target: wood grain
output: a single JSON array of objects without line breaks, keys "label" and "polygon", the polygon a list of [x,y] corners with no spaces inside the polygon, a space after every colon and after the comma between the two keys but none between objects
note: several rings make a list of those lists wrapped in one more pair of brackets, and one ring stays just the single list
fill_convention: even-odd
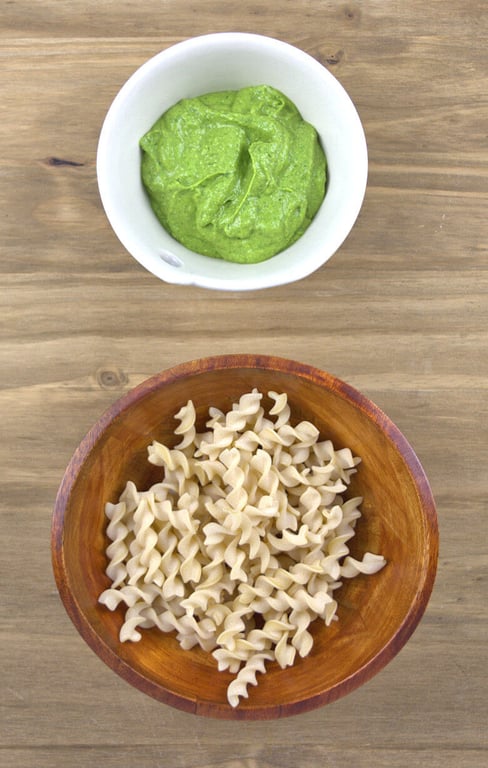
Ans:
[{"label": "wood grain", "polygon": [[[488,18],[481,0],[328,3],[317,0],[230,4],[213,0],[148,0],[144,3],[18,0],[0,5],[2,119],[0,125],[1,322],[0,327],[2,489],[0,511],[4,549],[0,560],[2,689],[0,727],[0,763],[8,768],[105,765],[258,768],[349,764],[398,768],[420,761],[434,768],[481,768],[487,761],[486,587],[488,398],[486,213],[488,164],[486,99]],[[439,514],[441,541],[439,568],[433,595],[421,624],[397,658],[363,688],[326,708],[275,724],[210,722],[154,702],[113,674],[80,639],[62,607],[53,581],[49,550],[51,515],[58,484],[75,447],[103,410],[147,376],[185,360],[222,352],[269,353],[297,359],[330,371],[365,392],[393,419],[415,448],[431,482]],[[98,135],[105,111],[121,84],[148,56],[189,35],[232,29],[270,34],[302,47],[331,69],[353,97],[365,126],[370,158],[369,186],[361,215],[342,249],[320,272],[298,284],[251,295],[221,294],[164,285],[143,271],[121,247],[106,222],[98,197],[94,164]]]}]

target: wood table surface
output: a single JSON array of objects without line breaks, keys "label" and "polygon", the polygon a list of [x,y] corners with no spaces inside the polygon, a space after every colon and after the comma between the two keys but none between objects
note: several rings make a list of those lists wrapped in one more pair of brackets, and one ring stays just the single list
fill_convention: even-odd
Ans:
[{"label": "wood table surface", "polygon": [[[308,0],[227,3],[214,0],[96,0],[3,0],[0,6],[1,61],[0,180],[1,305],[0,576],[0,764],[5,768],[136,767],[195,768],[320,768],[348,765],[358,768],[394,768],[418,764],[432,768],[479,768],[487,764],[487,613],[486,604],[488,457],[487,337],[488,9],[484,0],[366,0],[359,2]],[[100,414],[126,391],[154,373],[181,362],[208,355],[238,352],[277,354],[325,369],[361,390],[388,414],[412,444],[428,475],[439,513],[440,553],[436,585],[422,622],[398,656],[366,685],[333,704],[303,715],[270,722],[227,722],[182,713],[140,693],[106,667],[77,634],[59,599],[51,569],[50,531],[53,502],[65,468],[78,443]],[[146,272],[122,247],[109,226],[98,197],[95,164],[98,135],[106,110],[126,78],[151,55],[194,34],[236,30],[262,33],[288,41],[316,57],[347,88],[362,118],[369,149],[369,180],[365,201],[356,225],[339,252],[314,275],[290,285],[257,292],[215,292],[166,284]]]}]

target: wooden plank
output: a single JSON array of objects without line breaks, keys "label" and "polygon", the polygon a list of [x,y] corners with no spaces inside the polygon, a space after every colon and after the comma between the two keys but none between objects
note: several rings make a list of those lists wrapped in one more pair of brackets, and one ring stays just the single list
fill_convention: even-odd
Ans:
[{"label": "wooden plank", "polygon": [[[147,0],[143,5],[113,0],[29,3],[19,0],[0,6],[1,99],[0,152],[0,313],[1,525],[3,552],[0,562],[0,664],[3,672],[0,705],[0,763],[7,768],[32,768],[103,765],[245,768],[281,768],[349,765],[399,768],[420,761],[433,768],[481,768],[487,761],[486,581],[488,421],[488,286],[486,217],[488,166],[486,83],[488,72],[488,17],[480,0],[325,3],[314,0],[229,5],[211,0]],[[370,396],[403,429],[426,469],[438,506],[441,541],[439,567],[433,594],[422,623],[397,658],[364,687],[332,705],[289,720],[235,725],[184,714],[145,697],[111,672],[82,641],[64,611],[55,588],[49,550],[51,511],[61,475],[80,439],[106,407],[154,372],[196,357],[229,352],[257,352],[298,359],[332,372]],[[98,197],[95,163],[98,137],[107,108],[125,79],[151,55],[191,35],[236,29],[270,34],[299,46],[320,60],[346,86],[361,115],[368,142],[370,164],[367,195],[358,222],[340,251],[318,273],[300,282],[262,292],[210,294],[202,289],[166,285],[147,273],[124,250],[109,227]]]}]

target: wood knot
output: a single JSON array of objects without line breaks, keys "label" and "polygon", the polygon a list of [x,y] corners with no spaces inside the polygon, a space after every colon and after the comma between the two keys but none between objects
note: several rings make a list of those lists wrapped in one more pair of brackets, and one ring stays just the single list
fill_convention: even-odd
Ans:
[{"label": "wood knot", "polygon": [[359,7],[355,7],[349,5],[344,8],[344,14],[347,20],[351,22],[360,22],[361,13]]},{"label": "wood knot", "polygon": [[343,59],[344,55],[343,49],[339,50],[335,53],[325,57],[325,60],[328,65],[333,66],[338,64]]},{"label": "wood knot", "polygon": [[85,163],[72,160],[61,158],[55,156],[52,156],[45,158],[44,163],[49,166],[54,167],[66,166],[75,167],[83,167]]},{"label": "wood knot", "polygon": [[117,368],[101,368],[97,370],[96,377],[98,385],[103,389],[110,389],[110,390],[123,388],[128,383],[128,377],[126,373]]}]

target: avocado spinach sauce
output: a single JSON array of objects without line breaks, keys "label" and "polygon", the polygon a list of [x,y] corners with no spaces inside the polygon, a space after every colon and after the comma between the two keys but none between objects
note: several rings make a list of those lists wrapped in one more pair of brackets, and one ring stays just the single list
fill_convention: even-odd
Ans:
[{"label": "avocado spinach sauce", "polygon": [[295,105],[282,93],[267,85],[245,87],[237,91],[222,91],[182,100],[166,111],[140,140],[142,152],[141,170],[142,180],[152,207],[161,224],[175,239],[193,251],[208,256],[246,264],[264,261],[288,247],[304,233],[322,203],[326,185],[326,159],[314,127],[303,119]]}]

